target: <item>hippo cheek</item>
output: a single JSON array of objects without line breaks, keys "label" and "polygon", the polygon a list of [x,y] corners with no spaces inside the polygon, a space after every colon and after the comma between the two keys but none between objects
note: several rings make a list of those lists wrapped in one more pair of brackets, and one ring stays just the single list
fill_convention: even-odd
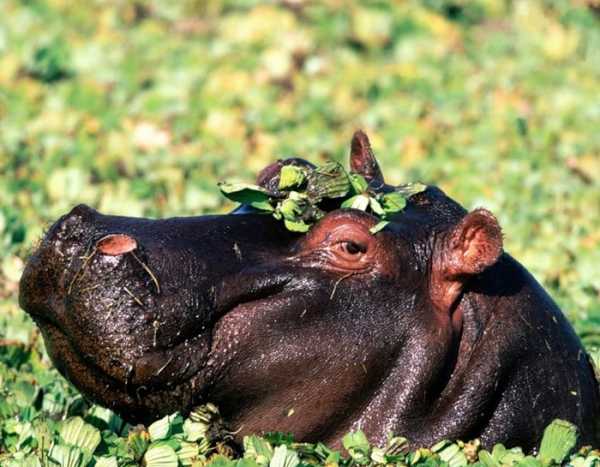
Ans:
[{"label": "hippo cheek", "polygon": [[[311,270],[298,270],[282,290],[263,298],[239,304],[220,319],[213,332],[214,337],[208,366],[211,370],[211,383],[204,394],[207,399],[217,404],[234,430],[240,430],[237,440],[250,433],[270,430],[293,432],[298,439],[325,439],[333,425],[339,423],[350,428],[355,409],[371,397],[378,383],[385,377],[387,364],[402,348],[403,339],[390,339],[367,324],[363,315],[368,305],[360,302],[360,296],[365,296],[366,280],[360,280],[361,294],[348,281],[339,283],[339,276]],[[386,310],[381,310],[381,329],[393,330],[397,325]],[[337,293],[331,297],[337,282]]]}]

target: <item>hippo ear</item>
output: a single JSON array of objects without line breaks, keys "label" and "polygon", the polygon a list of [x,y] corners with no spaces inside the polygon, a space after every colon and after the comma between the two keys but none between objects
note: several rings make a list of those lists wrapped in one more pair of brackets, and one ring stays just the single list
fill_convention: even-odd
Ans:
[{"label": "hippo ear", "polygon": [[476,209],[464,217],[437,245],[432,268],[432,296],[435,304],[445,311],[449,310],[462,290],[467,280],[472,276],[482,272],[496,262],[501,254],[503,245],[501,229],[495,217],[488,211],[484,209]]},{"label": "hippo ear", "polygon": [[362,175],[373,186],[384,186],[384,179],[381,170],[371,148],[369,140],[367,136],[361,129],[354,133],[351,144],[350,161],[350,165],[351,171]]}]

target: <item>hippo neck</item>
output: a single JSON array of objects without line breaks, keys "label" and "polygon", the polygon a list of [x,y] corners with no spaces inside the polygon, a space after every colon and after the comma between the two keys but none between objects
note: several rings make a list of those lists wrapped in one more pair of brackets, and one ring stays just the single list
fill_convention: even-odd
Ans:
[{"label": "hippo neck", "polygon": [[[429,339],[425,339],[420,332],[414,332],[414,339],[410,339],[388,376],[359,419],[355,421],[352,428],[364,430],[376,443],[384,444],[390,432],[407,437],[414,445],[427,445],[443,438],[464,437],[464,423],[459,432],[453,429],[453,418],[464,421],[464,417],[455,416],[457,408],[476,399],[479,391],[489,394],[494,383],[493,379],[465,388],[465,380],[470,378],[478,342],[493,319],[499,300],[518,292],[523,285],[522,267],[508,255],[503,255],[497,264],[471,282],[459,299],[453,313],[461,313],[460,326],[445,323],[450,333],[439,327],[428,328]],[[497,277],[514,278],[507,287],[506,281],[499,281]],[[370,422],[384,419],[384,424]],[[444,433],[437,431],[443,426]],[[472,419],[481,421],[479,416]]]}]

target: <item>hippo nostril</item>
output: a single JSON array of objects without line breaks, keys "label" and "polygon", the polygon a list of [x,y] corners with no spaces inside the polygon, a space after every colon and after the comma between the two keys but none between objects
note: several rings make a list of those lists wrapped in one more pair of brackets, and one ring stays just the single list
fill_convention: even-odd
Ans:
[{"label": "hippo nostril", "polygon": [[125,234],[112,234],[102,237],[96,244],[96,250],[105,255],[116,256],[131,252],[137,248],[137,241],[133,238]]}]

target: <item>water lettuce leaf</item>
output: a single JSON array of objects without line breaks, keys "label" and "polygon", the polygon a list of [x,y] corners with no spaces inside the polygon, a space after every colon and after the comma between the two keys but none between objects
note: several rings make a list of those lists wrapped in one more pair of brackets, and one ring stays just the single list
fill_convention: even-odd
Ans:
[{"label": "water lettuce leaf", "polygon": [[378,192],[371,189],[368,182],[362,175],[352,172],[347,172],[338,162],[330,161],[321,166],[311,167],[288,165],[282,167],[279,176],[278,190],[273,194],[261,186],[244,183],[220,183],[219,187],[223,195],[233,201],[250,206],[262,212],[269,213],[278,220],[283,221],[285,227],[292,232],[305,233],[329,211],[340,208],[353,209],[368,212],[382,220],[370,230],[374,234],[387,225],[391,216],[400,212],[405,208],[408,198],[426,189],[426,185],[418,183],[410,183],[402,185],[390,192]]}]

